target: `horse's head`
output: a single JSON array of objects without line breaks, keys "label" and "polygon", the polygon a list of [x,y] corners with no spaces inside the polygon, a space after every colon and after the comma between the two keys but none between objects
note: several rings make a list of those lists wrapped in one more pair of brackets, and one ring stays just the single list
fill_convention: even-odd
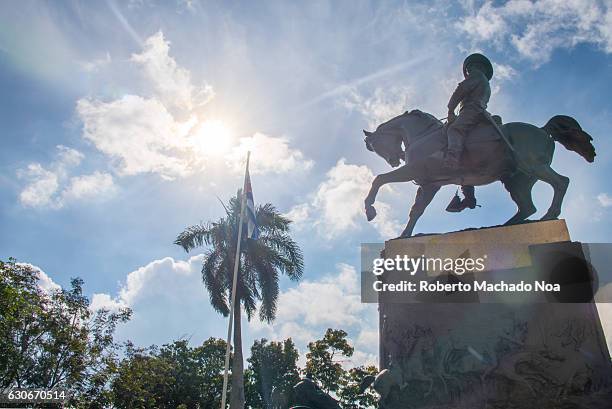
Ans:
[{"label": "horse's head", "polygon": [[363,130],[365,137],[364,141],[367,149],[377,154],[393,167],[398,167],[404,159],[404,152],[402,148],[402,136],[395,132],[386,132],[379,127],[376,131],[372,132]]},{"label": "horse's head", "polygon": [[393,167],[399,166],[402,160],[405,160],[405,152],[403,147],[407,148],[416,140],[426,134],[425,132],[435,126],[441,127],[442,123],[432,115],[416,109],[409,112],[408,111],[378,126],[375,132],[363,131],[366,137],[364,141],[368,150],[373,151],[388,162]]}]

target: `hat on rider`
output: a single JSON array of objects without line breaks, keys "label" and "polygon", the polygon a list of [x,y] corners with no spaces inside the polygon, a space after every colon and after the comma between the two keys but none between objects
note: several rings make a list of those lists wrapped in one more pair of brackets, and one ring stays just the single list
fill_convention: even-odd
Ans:
[{"label": "hat on rider", "polygon": [[478,65],[482,67],[483,72],[488,79],[491,80],[493,75],[493,67],[491,61],[485,56],[479,53],[473,53],[467,57],[464,61],[463,66],[463,73],[467,78],[467,70],[468,66],[473,65]]}]

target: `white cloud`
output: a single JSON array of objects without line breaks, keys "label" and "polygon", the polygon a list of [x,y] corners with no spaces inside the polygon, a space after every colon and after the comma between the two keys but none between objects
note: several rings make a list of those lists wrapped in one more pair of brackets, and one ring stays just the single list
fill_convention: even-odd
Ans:
[{"label": "white cloud", "polygon": [[20,171],[19,174],[22,178],[27,178],[29,182],[20,193],[19,197],[22,204],[29,207],[57,207],[57,203],[53,202],[53,197],[59,186],[58,177],[56,173],[45,169],[38,163],[30,163],[25,171]]},{"label": "white cloud", "polygon": [[499,80],[509,80],[517,76],[517,71],[511,66],[497,63],[493,63],[494,70],[496,79]]},{"label": "white cloud", "polygon": [[295,287],[282,292],[279,297],[277,318],[271,325],[254,320],[249,323],[249,328],[258,335],[274,341],[292,337],[300,351],[305,354],[307,343],[323,337],[326,328],[343,329],[347,331],[351,339],[357,339],[353,343],[356,350],[354,356],[346,364],[351,367],[367,363],[377,364],[376,356],[378,349],[377,327],[378,323],[376,305],[360,303],[360,280],[359,275],[353,266],[341,263],[336,266],[337,271],[318,280],[304,280]]},{"label": "white cloud", "polygon": [[496,6],[491,1],[487,1],[460,20],[457,26],[477,43],[493,43],[499,47],[512,46],[522,57],[539,64],[547,61],[556,48],[570,48],[580,43],[590,43],[598,45],[606,52],[612,52],[612,31],[610,27],[612,10],[609,2],[600,2],[593,0],[540,0],[534,1],[512,0]]},{"label": "white cloud", "polygon": [[486,1],[473,15],[463,18],[457,26],[475,38],[482,41],[491,40],[495,40],[507,30],[507,24],[499,9],[494,7],[491,2]]},{"label": "white cloud", "polygon": [[145,40],[142,53],[132,55],[131,60],[142,66],[145,77],[153,84],[156,94],[167,108],[190,111],[205,104],[213,98],[214,94],[213,88],[207,84],[200,86],[193,85],[189,71],[179,66],[169,54],[170,44],[164,37],[164,33],[160,31]]},{"label": "white cloud", "polygon": [[[186,335],[193,336],[195,343],[210,336],[224,337],[228,320],[212,310],[207,293],[201,281],[202,254],[184,260],[178,260],[168,257],[153,261],[129,273],[114,296],[107,293],[95,293],[91,300],[90,309],[106,308],[113,311],[126,307],[133,309],[133,318],[118,329],[120,339],[131,339],[138,344],[147,345],[153,343],[161,344]],[[327,328],[346,329],[356,350],[353,358],[345,364],[352,366],[377,362],[378,340],[377,332],[378,314],[375,304],[364,304],[360,302],[360,275],[353,266],[341,263],[337,265],[335,272],[315,280],[303,280],[295,287],[282,291],[279,296],[276,320],[271,324],[259,321],[257,316],[243,327],[243,350],[247,353],[253,339],[264,337],[270,340],[281,340],[291,337],[300,351],[302,361],[305,357],[307,344],[322,337]]]},{"label": "white cloud", "polygon": [[[214,311],[210,305],[209,297],[202,282],[201,275],[203,255],[197,255],[184,260],[166,257],[152,261],[128,273],[121,282],[116,292],[100,292],[91,296],[90,309],[105,308],[115,312],[118,308],[130,307],[134,312],[129,322],[118,328],[117,339],[121,341],[129,339],[140,345],[163,344],[179,338],[191,338],[196,344],[211,336],[224,338],[227,327],[227,319]],[[245,349],[249,345],[245,341]]]},{"label": "white cloud", "polygon": [[46,169],[39,163],[30,163],[26,169],[18,171],[18,177],[27,181],[19,196],[21,203],[26,207],[58,209],[71,202],[82,200],[100,199],[105,198],[115,192],[115,186],[112,176],[107,173],[95,172],[89,175],[74,176],[69,178],[69,174],[73,168],[79,165],[84,157],[81,152],[58,144],[55,158]]},{"label": "white cloud", "polygon": [[128,93],[114,100],[106,101],[91,97],[78,99],[76,112],[83,125],[83,137],[93,143],[95,147],[113,160],[116,171],[121,176],[155,173],[167,180],[189,176],[204,169],[207,160],[225,159],[233,168],[242,171],[246,150],[251,149],[254,159],[251,169],[255,173],[282,173],[297,169],[309,169],[313,164],[298,150],[291,148],[287,140],[256,133],[251,137],[236,140],[217,118],[203,118],[201,108],[215,96],[212,87],[205,83],[200,86],[194,85],[190,72],[179,65],[170,54],[170,45],[161,31],[145,39],[142,52],[131,55],[131,62],[138,68],[138,74],[151,85],[151,92],[146,96]]},{"label": "white cloud", "polygon": [[37,266],[33,265],[29,263],[17,263],[18,266],[24,266],[33,270],[37,272],[38,278],[38,286],[44,291],[48,293],[61,289],[61,286],[54,282],[42,269]]},{"label": "white cloud", "polygon": [[287,139],[280,137],[272,137],[258,132],[251,137],[241,138],[239,145],[234,148],[231,153],[227,155],[227,159],[228,163],[236,172],[244,172],[244,161],[246,157],[247,151],[251,151],[251,156],[250,169],[251,173],[283,173],[294,170],[307,170],[313,167],[313,161],[305,159],[303,153],[296,149],[291,148]]},{"label": "white cloud", "polygon": [[60,190],[67,180],[70,170],[79,165],[84,157],[81,152],[58,144],[54,160],[50,164],[48,168],[43,167],[40,163],[29,163],[27,168],[18,171],[18,177],[27,181],[19,196],[20,202],[26,207],[59,209],[64,206],[66,202],[86,198],[91,198],[95,195],[99,197],[108,193],[113,189],[113,181],[110,175],[97,172],[92,175],[87,175],[71,178],[67,187],[61,193]]},{"label": "white cloud", "polygon": [[[341,158],[334,167],[327,172],[325,180],[320,184],[312,195],[312,202],[294,207],[294,215],[310,218],[320,234],[328,239],[333,239],[348,231],[359,228],[365,220],[364,200],[370,188],[374,175],[367,166],[347,164],[346,159]],[[386,238],[397,236],[401,230],[399,223],[392,219],[390,206],[383,201],[377,200],[376,205],[378,216],[372,223],[379,232],[381,236]],[[383,187],[380,192],[390,192],[390,187]]]},{"label": "white cloud", "polygon": [[602,207],[612,207],[612,197],[606,193],[600,193],[597,197],[597,199],[599,203]]},{"label": "white cloud", "polygon": [[84,158],[83,154],[76,150],[62,145],[59,145],[56,147],[58,151],[57,156],[57,161],[58,165],[61,169],[69,167],[78,166]]},{"label": "white cloud", "polygon": [[[90,310],[105,308],[114,311],[120,308],[129,307],[134,311],[132,319],[118,329],[118,339],[130,339],[139,345],[160,344],[185,336],[191,337],[197,343],[211,336],[224,338],[228,320],[210,308],[209,298],[201,279],[203,255],[198,255],[185,260],[178,260],[168,257],[153,261],[129,273],[115,295],[98,292],[91,297]],[[280,292],[276,320],[271,324],[260,322],[257,316],[243,326],[243,349],[247,355],[252,340],[263,337],[272,340],[281,340],[291,337],[300,351],[303,361],[308,343],[322,337],[328,327],[347,330],[356,350],[354,357],[345,364],[352,366],[376,362],[378,347],[376,334],[378,322],[376,305],[360,303],[360,277],[354,267],[346,264],[338,264],[334,273],[316,280],[304,280],[295,287]]]},{"label": "white cloud", "polygon": [[148,99],[134,95],[125,95],[119,99],[109,102],[81,98],[77,103],[77,112],[83,123],[83,137],[92,142],[97,149],[116,160],[116,167],[119,175],[135,175],[141,173],[158,173],[162,178],[169,179],[189,175],[200,165],[192,151],[186,138],[188,130],[195,124],[193,119],[183,122],[176,121],[163,104],[158,99]]},{"label": "white cloud", "polygon": [[100,309],[104,309],[115,312],[123,308],[127,307],[121,299],[113,299],[109,294],[103,293],[94,293],[92,296],[89,307],[90,310],[95,311]]},{"label": "white cloud", "polygon": [[186,261],[178,260],[168,257],[153,261],[127,274],[126,281],[122,285],[116,297],[111,297],[110,295],[102,293],[95,294],[91,302],[97,306],[105,306],[110,309],[122,306],[132,307],[142,298],[152,297],[166,294],[169,289],[176,288],[179,280],[186,278],[191,279],[201,269],[201,265],[203,258],[202,254],[192,257]]},{"label": "white cloud", "polygon": [[391,86],[386,88],[377,87],[370,96],[364,96],[353,89],[342,99],[341,104],[346,108],[357,112],[363,115],[368,122],[368,127],[374,129],[380,124],[410,109],[410,100],[414,99],[414,91],[412,88],[403,86]]},{"label": "white cloud", "polygon": [[299,204],[292,207],[288,212],[283,215],[293,222],[292,227],[299,229],[301,229],[310,217],[310,213],[311,209],[308,204]]},{"label": "white cloud", "polygon": [[73,177],[70,179],[70,183],[62,193],[62,202],[76,200],[85,200],[103,197],[107,197],[116,191],[112,175],[96,171],[92,174]]}]

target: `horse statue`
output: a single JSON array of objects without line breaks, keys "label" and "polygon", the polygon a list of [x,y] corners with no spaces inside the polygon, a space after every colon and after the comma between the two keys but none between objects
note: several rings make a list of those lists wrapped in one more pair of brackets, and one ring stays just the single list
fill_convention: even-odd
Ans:
[{"label": "horse statue", "polygon": [[[412,181],[419,186],[414,203],[410,211],[408,223],[399,237],[404,238],[412,235],[416,223],[441,187],[449,184],[479,186],[501,181],[519,210],[504,224],[508,225],[521,223],[537,211],[532,201],[531,190],[536,181],[541,180],[552,186],[554,193],[551,205],[541,220],[550,220],[558,218],[569,181],[568,177],[558,174],[551,166],[556,142],[561,143],[566,149],[576,152],[589,162],[593,162],[596,155],[591,136],[581,128],[578,122],[571,117],[562,115],[553,116],[542,128],[522,122],[502,124],[499,118],[494,122],[484,119],[467,137],[459,168],[453,171],[444,166],[444,153],[447,141],[445,124],[430,114],[417,110],[412,110],[396,117],[378,126],[374,132],[364,131],[366,148],[376,153],[396,170],[375,176],[365,202],[365,209],[368,222],[375,218],[376,211],[373,205],[380,188],[386,184]],[[406,164],[400,166],[402,159]]]}]

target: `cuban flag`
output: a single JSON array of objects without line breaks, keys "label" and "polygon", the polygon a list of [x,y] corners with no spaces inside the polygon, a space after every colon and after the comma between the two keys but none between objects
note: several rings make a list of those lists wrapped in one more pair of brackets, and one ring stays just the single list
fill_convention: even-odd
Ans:
[{"label": "cuban flag", "polygon": [[251,183],[249,171],[247,166],[245,178],[245,183],[244,190],[246,194],[246,207],[245,211],[247,227],[247,237],[253,239],[257,239],[259,235],[259,231],[258,226],[256,220],[254,200]]}]

